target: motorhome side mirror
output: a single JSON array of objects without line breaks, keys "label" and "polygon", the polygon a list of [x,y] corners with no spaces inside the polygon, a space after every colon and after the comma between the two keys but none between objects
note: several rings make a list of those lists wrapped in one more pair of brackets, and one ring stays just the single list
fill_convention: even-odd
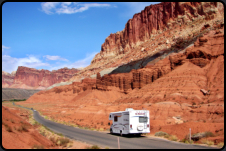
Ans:
[{"label": "motorhome side mirror", "polygon": [[108,125],[110,125],[110,122],[108,122]]}]

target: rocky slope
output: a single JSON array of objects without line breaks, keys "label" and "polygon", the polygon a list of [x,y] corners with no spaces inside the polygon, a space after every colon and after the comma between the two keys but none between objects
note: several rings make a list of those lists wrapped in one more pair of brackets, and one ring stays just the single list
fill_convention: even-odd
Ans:
[{"label": "rocky slope", "polygon": [[[91,64],[83,70],[77,73],[70,81],[79,81],[85,77],[89,77],[108,68],[126,66],[126,68],[137,69],[147,64],[141,65],[143,61],[149,62],[155,54],[160,53],[164,54],[166,52],[179,52],[195,42],[200,35],[211,29],[215,25],[224,22],[224,8],[222,3],[218,2],[164,2],[159,4],[148,6],[140,13],[135,14],[126,24],[124,29],[121,31],[110,35],[101,46],[101,51],[93,59]],[[133,63],[134,65],[128,64]]]},{"label": "rocky slope", "polygon": [[79,70],[72,68],[73,69],[64,68],[57,70],[50,71],[46,70],[37,70],[37,69],[20,66],[19,66],[15,74],[10,74],[3,71],[2,74],[2,87],[5,88],[15,88],[34,89],[44,89],[56,83],[64,82],[69,80],[73,75],[74,74],[78,72]]}]

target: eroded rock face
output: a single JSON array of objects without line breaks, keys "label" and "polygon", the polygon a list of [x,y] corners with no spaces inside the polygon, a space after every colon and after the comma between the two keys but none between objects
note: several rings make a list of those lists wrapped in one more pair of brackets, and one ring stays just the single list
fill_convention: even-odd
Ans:
[{"label": "eroded rock face", "polygon": [[50,71],[46,70],[37,70],[37,69],[20,66],[19,66],[15,74],[14,75],[8,74],[2,74],[2,87],[22,88],[35,88],[33,89],[40,88],[46,88],[56,83],[64,82],[69,80],[73,75],[74,74],[78,72],[80,70],[74,69],[62,68],[62,69]]},{"label": "eroded rock face", "polygon": [[[162,2],[162,3],[145,7],[145,9],[139,13],[135,14],[132,19],[127,22],[123,31],[118,32],[114,34],[110,34],[110,36],[106,38],[105,42],[102,44],[100,54],[99,52],[91,62],[94,63],[101,59],[106,58],[111,58],[120,54],[124,54],[129,51],[136,46],[143,42],[150,39],[151,35],[165,31],[167,29],[179,24],[180,25],[190,23],[194,21],[202,19],[203,20],[208,20],[213,19],[216,15],[221,10],[219,6],[223,5],[218,2]],[[210,25],[207,25],[201,29],[203,30],[210,27]]]},{"label": "eroded rock face", "polygon": [[2,88],[6,88],[12,85],[14,80],[15,74],[15,72],[10,73],[12,74],[2,71]]}]

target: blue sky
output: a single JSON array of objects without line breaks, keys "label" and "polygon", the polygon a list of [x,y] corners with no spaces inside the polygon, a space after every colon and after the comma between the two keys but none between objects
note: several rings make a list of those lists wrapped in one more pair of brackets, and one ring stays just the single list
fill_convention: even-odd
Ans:
[{"label": "blue sky", "polygon": [[123,30],[127,21],[132,18],[134,14],[139,12],[149,5],[158,3],[160,2],[80,2],[54,2],[47,3],[45,2],[7,2],[2,5],[2,70],[11,73],[12,71],[16,71],[18,66],[24,66],[39,69],[56,70],[64,67],[73,68],[79,68],[88,66],[95,55],[101,50],[101,46],[109,35]]}]

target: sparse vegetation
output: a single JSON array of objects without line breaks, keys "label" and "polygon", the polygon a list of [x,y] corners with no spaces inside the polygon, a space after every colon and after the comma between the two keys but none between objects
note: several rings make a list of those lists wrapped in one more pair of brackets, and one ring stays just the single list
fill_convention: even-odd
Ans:
[{"label": "sparse vegetation", "polygon": [[95,145],[94,145],[90,147],[86,147],[86,149],[101,149],[99,146]]},{"label": "sparse vegetation", "polygon": [[57,144],[57,145],[61,145],[60,146],[66,147],[67,145],[70,141],[68,138],[60,137],[59,139],[58,137]]},{"label": "sparse vegetation", "polygon": [[221,142],[216,145],[221,148],[224,146],[224,142]]},{"label": "sparse vegetation", "polygon": [[43,149],[45,148],[41,145],[34,144],[32,147],[32,149]]},{"label": "sparse vegetation", "polygon": [[169,134],[165,132],[159,131],[160,132],[156,132],[155,135],[156,136],[162,136],[169,135]]},{"label": "sparse vegetation", "polygon": [[13,131],[11,127],[6,124],[5,123],[5,127],[6,131],[11,132]]},{"label": "sparse vegetation", "polygon": [[204,138],[205,137],[214,137],[214,134],[212,132],[208,131],[206,131],[205,134]]},{"label": "sparse vegetation", "polygon": [[194,141],[192,139],[190,142],[189,137],[189,135],[186,135],[185,138],[180,141],[181,142],[188,144],[193,144]]},{"label": "sparse vegetation", "polygon": [[214,142],[212,141],[210,141],[206,139],[205,139],[201,141],[203,144],[207,144],[209,146],[214,145]]},{"label": "sparse vegetation", "polygon": [[26,125],[24,124],[20,125],[17,129],[17,131],[23,132],[22,131],[28,132],[28,129]]},{"label": "sparse vegetation", "polygon": [[16,100],[18,99],[13,99],[8,101],[13,102],[17,102],[22,101],[26,101],[26,99],[22,99]]},{"label": "sparse vegetation", "polygon": [[179,139],[174,135],[172,135],[168,138],[173,141],[177,141]]},{"label": "sparse vegetation", "polygon": [[171,135],[168,134],[164,135],[164,138],[169,138],[170,136]]},{"label": "sparse vegetation", "polygon": [[99,131],[104,131],[104,129],[102,128],[100,128]]}]

